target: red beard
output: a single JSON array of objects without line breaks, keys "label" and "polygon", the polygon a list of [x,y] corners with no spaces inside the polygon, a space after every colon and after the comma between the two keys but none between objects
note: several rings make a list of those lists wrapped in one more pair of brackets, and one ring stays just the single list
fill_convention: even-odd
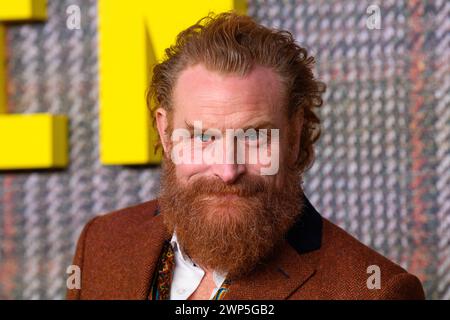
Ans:
[{"label": "red beard", "polygon": [[161,191],[159,202],[164,222],[170,233],[176,230],[178,240],[184,252],[190,256],[192,260],[204,267],[221,272],[227,272],[229,278],[237,278],[250,272],[260,263],[271,256],[275,249],[284,239],[287,232],[301,213],[302,203],[300,179],[298,172],[291,171],[286,174],[282,188],[278,189],[273,186],[265,179],[259,176],[242,175],[235,183],[227,185],[217,178],[200,178],[186,186],[177,180],[174,163],[166,157],[162,166]]}]

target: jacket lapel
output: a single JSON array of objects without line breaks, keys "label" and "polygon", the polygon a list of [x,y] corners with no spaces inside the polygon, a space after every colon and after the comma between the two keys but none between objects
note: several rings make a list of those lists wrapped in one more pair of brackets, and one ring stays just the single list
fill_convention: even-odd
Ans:
[{"label": "jacket lapel", "polygon": [[148,297],[151,281],[159,260],[164,241],[171,238],[162,220],[162,216],[158,214],[158,208],[149,208],[149,213],[156,215],[151,217],[129,236],[122,245],[117,248],[114,252],[111,252],[112,256],[116,263],[111,263],[111,266],[117,266],[116,270],[110,270],[109,274],[110,280],[108,286],[113,286],[107,291],[115,293],[113,299],[146,300]]},{"label": "jacket lapel", "polygon": [[315,256],[306,254],[300,255],[286,242],[277,258],[266,265],[258,267],[256,271],[249,276],[231,283],[228,293],[224,296],[224,300],[277,300],[286,299],[306,282],[313,277],[316,271],[315,264]]},{"label": "jacket lapel", "polygon": [[149,225],[145,225],[143,229],[142,237],[144,245],[144,250],[139,252],[145,252],[144,257],[141,264],[136,266],[136,271],[143,270],[139,278],[136,279],[136,288],[138,288],[136,299],[148,299],[148,296],[153,275],[156,269],[165,240],[166,241],[170,239],[170,236],[162,221],[162,217],[159,215],[153,218],[154,221]]},{"label": "jacket lapel", "polygon": [[320,215],[314,208],[304,195],[304,200],[303,213],[288,233],[285,240],[277,252],[267,263],[256,268],[255,271],[248,276],[232,282],[229,288],[230,291],[224,296],[224,300],[234,300],[249,299],[253,300],[286,299],[314,276],[316,272],[316,267],[318,263],[318,253],[321,246],[322,232],[322,219]]}]

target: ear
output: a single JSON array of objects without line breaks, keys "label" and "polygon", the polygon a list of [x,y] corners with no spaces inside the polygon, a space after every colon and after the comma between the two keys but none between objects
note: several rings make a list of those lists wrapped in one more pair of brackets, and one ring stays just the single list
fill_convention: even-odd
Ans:
[{"label": "ear", "polygon": [[169,119],[168,118],[167,111],[162,108],[158,108],[155,113],[157,126],[158,131],[164,151],[164,153],[167,153],[169,148],[169,137],[167,132]]},{"label": "ear", "polygon": [[291,159],[291,163],[295,163],[297,160],[300,148],[301,141],[301,135],[303,127],[304,119],[304,112],[303,108],[299,108],[301,109],[296,112],[295,112],[293,116],[290,120],[290,125],[288,126],[292,129],[292,134],[290,143],[291,147],[290,148],[292,151],[290,161]]}]

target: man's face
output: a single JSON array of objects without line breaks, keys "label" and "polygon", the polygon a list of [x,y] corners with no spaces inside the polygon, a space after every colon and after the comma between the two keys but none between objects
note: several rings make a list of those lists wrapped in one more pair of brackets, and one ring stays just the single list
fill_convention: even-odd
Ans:
[{"label": "man's face", "polygon": [[[166,223],[170,231],[176,230],[181,246],[199,264],[212,269],[226,271],[235,276],[247,272],[271,252],[281,240],[300,212],[301,205],[300,196],[299,173],[291,169],[298,153],[301,122],[287,119],[284,88],[277,74],[269,68],[256,67],[247,75],[241,76],[210,71],[201,65],[195,65],[184,70],[180,75],[173,90],[171,122],[165,110],[157,109],[157,122],[165,153],[161,186],[160,206]],[[256,135],[235,137],[230,130],[253,129]],[[173,139],[174,133],[180,130],[190,134],[184,139]],[[261,151],[270,155],[270,163],[261,160]],[[238,159],[238,148],[245,151],[244,161]],[[263,168],[277,168],[266,175],[262,175]],[[248,154],[256,151],[257,160],[252,162]],[[173,161],[180,151],[185,161]],[[201,151],[202,156],[200,161],[194,157],[195,151]],[[213,155],[221,154],[213,161],[204,161]]]},{"label": "man's face", "polygon": [[[237,75],[224,75],[217,72],[207,70],[203,65],[196,65],[183,71],[179,77],[173,92],[173,102],[172,129],[190,131],[191,140],[184,140],[167,137],[165,141],[166,153],[170,155],[169,149],[173,151],[190,149],[190,161],[184,161],[176,166],[176,174],[180,183],[188,184],[198,178],[219,178],[226,184],[233,184],[241,175],[261,176],[275,186],[283,185],[284,169],[289,163],[292,165],[293,158],[287,158],[289,148],[295,156],[295,147],[288,142],[289,124],[284,106],[284,88],[277,74],[269,68],[257,67],[248,75],[241,77]],[[241,138],[233,138],[231,130],[236,133],[239,129],[250,134]],[[159,122],[168,124],[164,110],[160,110]],[[239,147],[246,155],[242,162],[237,160]],[[194,153],[200,150],[203,155],[200,161],[194,161]],[[213,161],[205,161],[206,156],[212,158],[218,155],[218,147],[222,154]],[[255,161],[250,161],[249,155],[252,151],[257,156]],[[234,159],[233,164],[226,159]],[[174,145],[179,145],[174,150]]]}]

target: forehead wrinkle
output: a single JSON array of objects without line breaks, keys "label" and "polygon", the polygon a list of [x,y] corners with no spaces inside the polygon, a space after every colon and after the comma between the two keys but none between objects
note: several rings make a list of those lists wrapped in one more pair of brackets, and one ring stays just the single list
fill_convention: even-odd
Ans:
[{"label": "forehead wrinkle", "polygon": [[205,110],[209,114],[217,116],[224,116],[235,113],[243,112],[266,112],[271,113],[282,107],[276,105],[274,97],[254,94],[254,98],[248,99],[244,99],[241,97],[231,97],[227,100],[223,99],[215,99],[205,95],[207,99],[204,101],[200,101],[196,109],[200,113]]},{"label": "forehead wrinkle", "polygon": [[[264,115],[255,115],[257,116],[247,117],[240,119],[234,124],[227,123],[218,125],[216,121],[212,121],[208,120],[202,121],[201,126],[202,124],[202,130],[217,129],[224,133],[226,129],[244,129],[250,127],[256,126],[260,124],[269,123],[275,123],[271,118]],[[185,121],[193,126],[195,121],[199,120],[195,120],[193,121]]]},{"label": "forehead wrinkle", "polygon": [[[269,74],[261,74],[261,72],[257,72],[252,76],[248,75],[247,77],[221,76],[214,72],[206,72],[201,70],[191,69],[185,71],[178,80],[174,92],[174,104],[181,106],[196,106],[192,104],[208,106],[223,106],[228,107],[232,104],[253,104],[257,105],[265,102],[269,105],[273,105],[275,101],[283,95],[283,87],[277,74],[272,72]],[[182,98],[182,96],[189,96],[189,99]],[[197,82],[197,75],[201,80]],[[208,90],[202,89],[206,86]]]},{"label": "forehead wrinkle", "polygon": [[[219,98],[209,94],[204,94],[198,95],[194,99],[190,98],[190,102],[194,102],[198,104],[197,108],[205,110],[214,114],[222,114],[222,112],[233,111],[233,109],[238,109],[235,111],[243,111],[241,110],[254,111],[264,109],[273,109],[274,105],[274,101],[271,97],[267,97],[255,94],[249,97],[235,96],[231,95],[225,98]],[[180,104],[182,108],[184,104]]]},{"label": "forehead wrinkle", "polygon": [[[220,111],[207,113],[201,113],[188,117],[187,121],[193,125],[195,121],[202,121],[202,130],[213,129],[218,129],[222,131],[229,129],[236,129],[249,127],[256,124],[264,122],[277,123],[277,119],[274,115],[273,107],[269,109],[272,111],[266,112],[267,108],[254,108],[250,113],[248,109],[244,110],[243,108],[230,112],[225,112]],[[207,107],[210,109],[218,109],[214,107]]]}]

